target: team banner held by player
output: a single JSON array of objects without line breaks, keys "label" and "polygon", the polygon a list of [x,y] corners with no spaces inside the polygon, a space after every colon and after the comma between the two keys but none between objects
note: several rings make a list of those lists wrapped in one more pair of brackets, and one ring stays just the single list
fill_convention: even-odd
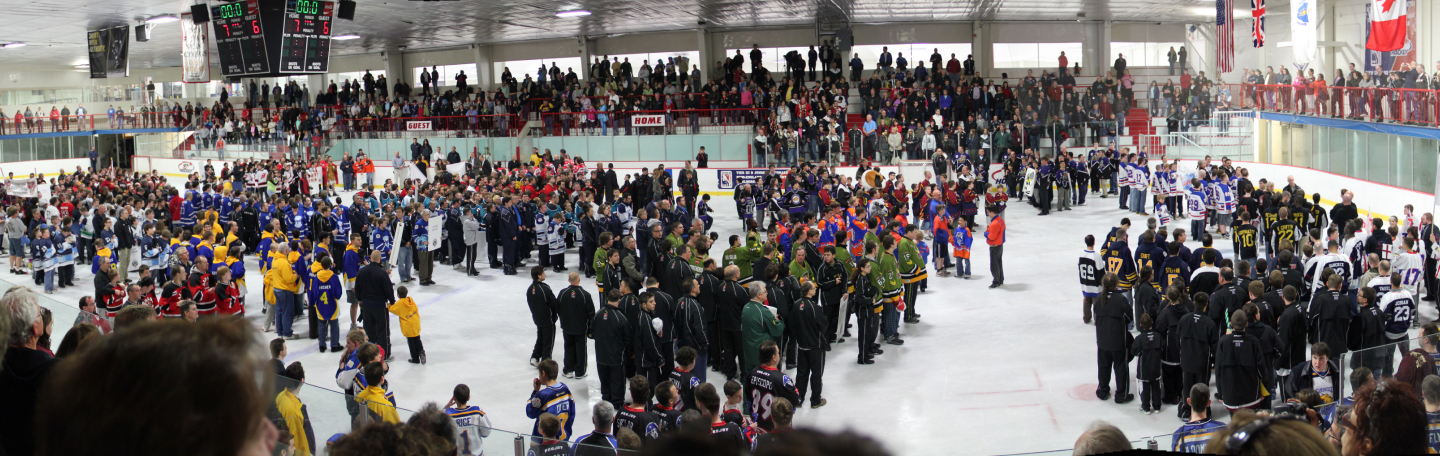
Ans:
[{"label": "team banner held by player", "polygon": [[433,216],[429,219],[428,234],[426,251],[433,252],[440,250],[443,240],[443,228],[445,220],[445,215],[443,214]]},{"label": "team banner held by player", "polygon": [[211,81],[208,39],[208,28],[203,24],[195,23],[191,14],[182,13],[181,21],[182,81],[186,83],[207,83]]},{"label": "team banner held by player", "polygon": [[456,176],[462,176],[466,174],[466,167],[467,165],[464,161],[459,163],[447,164],[446,168],[448,172]]}]

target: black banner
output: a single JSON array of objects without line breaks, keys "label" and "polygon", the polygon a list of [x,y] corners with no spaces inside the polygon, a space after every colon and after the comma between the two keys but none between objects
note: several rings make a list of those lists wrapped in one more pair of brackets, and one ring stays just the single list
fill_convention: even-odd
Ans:
[{"label": "black banner", "polygon": [[89,68],[91,78],[107,78],[107,73],[106,69],[107,65],[106,50],[109,44],[109,29],[103,29],[101,30],[93,30],[87,32],[87,37]]},{"label": "black banner", "polygon": [[125,25],[110,28],[108,45],[105,50],[107,63],[106,68],[108,77],[125,77],[129,75],[128,56],[131,29],[129,25]]}]

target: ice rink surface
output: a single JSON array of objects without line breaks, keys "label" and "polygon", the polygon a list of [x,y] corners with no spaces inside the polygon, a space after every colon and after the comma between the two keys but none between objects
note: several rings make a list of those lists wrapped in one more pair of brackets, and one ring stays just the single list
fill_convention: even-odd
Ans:
[{"label": "ice rink surface", "polygon": [[[1124,405],[1096,399],[1097,372],[1094,327],[1083,323],[1076,262],[1088,233],[1100,239],[1124,217],[1132,217],[1131,246],[1135,246],[1146,222],[1119,208],[1117,199],[1091,197],[1087,205],[1041,217],[1026,203],[1014,203],[1005,214],[1008,229],[1004,258],[1006,284],[990,290],[989,253],[980,229],[976,230],[971,280],[932,274],[915,307],[923,317],[919,324],[900,324],[904,346],[885,345],[873,365],[857,365],[854,338],[828,352],[823,386],[827,407],[797,409],[795,425],[837,431],[849,428],[877,439],[894,455],[1007,454],[1068,449],[1094,419],[1118,425],[1132,440],[1155,435],[1169,436],[1180,424],[1171,405],[1154,415],[1141,414],[1138,400]],[[458,382],[470,385],[473,405],[482,406],[496,429],[529,434],[533,423],[523,412],[537,371],[527,362],[537,335],[523,294],[531,282],[527,273],[511,277],[488,267],[481,241],[478,278],[436,263],[433,286],[406,283],[420,308],[427,365],[407,364],[410,354],[396,318],[391,316],[391,343],[395,355],[388,378],[399,407],[414,410],[431,401],[443,406]],[[287,361],[305,364],[309,383],[332,390],[339,353],[320,353],[303,319],[294,324],[300,339],[290,342]],[[592,345],[587,379],[563,379],[573,392],[579,412],[574,425],[575,436],[590,432],[590,406],[600,399]],[[730,196],[712,198],[720,240],[709,253],[718,260],[729,236],[741,228]],[[59,290],[53,297],[67,303],[92,292],[89,273],[80,272],[76,287]],[[247,280],[256,291],[262,279],[254,256],[247,256]],[[248,297],[247,318],[258,324],[262,316],[260,299]],[[547,281],[556,292],[567,285],[565,274],[550,273]],[[577,249],[569,250],[564,264],[577,271]],[[1230,257],[1230,241],[1217,240],[1214,247]],[[348,309],[341,305],[341,331],[348,330]],[[710,371],[709,381],[722,388],[724,376]],[[563,360],[563,349],[557,336],[554,358]],[[510,442],[486,442],[505,453]],[[584,286],[594,293],[594,280],[581,278]],[[1189,230],[1188,219],[1171,224]],[[1138,394],[1132,362],[1132,392]],[[1201,244],[1192,238],[1187,244],[1192,250]],[[312,417],[322,404],[311,404]],[[1229,417],[1216,405],[1221,420]]]}]

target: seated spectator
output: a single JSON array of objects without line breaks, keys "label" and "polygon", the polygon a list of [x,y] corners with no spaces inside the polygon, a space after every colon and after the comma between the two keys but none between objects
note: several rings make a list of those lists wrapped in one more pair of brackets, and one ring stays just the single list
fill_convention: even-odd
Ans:
[{"label": "seated spectator", "polygon": [[1243,410],[1236,413],[1229,427],[1220,431],[1209,443],[1205,452],[1209,454],[1236,455],[1242,454],[1276,456],[1339,456],[1339,452],[1325,440],[1324,436],[1312,426],[1290,416],[1260,416],[1248,410]]},{"label": "seated spectator", "polygon": [[427,402],[407,420],[407,426],[418,429],[425,430],[442,439],[450,449],[451,453],[455,452],[457,444],[456,440],[458,432],[454,420],[437,405],[433,402]]},{"label": "seated spectator", "polygon": [[427,430],[393,422],[376,421],[336,440],[329,448],[331,456],[367,456],[388,455],[447,456],[455,454],[454,447],[446,445],[446,441]]},{"label": "seated spectator", "polygon": [[[179,322],[147,322],[135,324],[135,328],[102,338],[57,366],[49,380],[36,423],[36,437],[40,454],[83,456],[95,456],[119,454],[269,455],[276,443],[279,431],[262,414],[270,399],[262,394],[270,389],[256,380],[264,359],[254,356],[250,326],[213,322],[186,324]],[[75,410],[90,410],[85,427],[75,425]],[[165,432],[155,432],[156,422],[167,422]],[[108,378],[107,382],[96,382],[95,378]]]},{"label": "seated spectator", "polygon": [[1338,420],[1337,424],[1345,428],[1341,441],[1342,454],[1368,456],[1412,454],[1423,454],[1428,452],[1428,426],[1423,402],[1409,384],[1395,379],[1385,379],[1356,392],[1354,407],[1349,415]]},{"label": "seated spectator", "polygon": [[1103,421],[1096,421],[1091,424],[1090,428],[1077,439],[1073,452],[1074,456],[1096,455],[1131,450],[1132,448],[1129,440],[1121,430],[1110,424]]},{"label": "seated spectator", "polygon": [[115,316],[115,330],[119,331],[143,322],[156,320],[157,317],[153,308],[141,305],[133,305],[122,308]]},{"label": "seated spectator", "polygon": [[96,325],[88,323],[81,323],[71,328],[66,334],[55,352],[55,357],[63,359],[73,354],[87,345],[96,337],[101,335],[101,330]]},{"label": "seated spectator", "polygon": [[36,453],[35,420],[37,401],[41,386],[50,383],[49,375],[56,362],[55,358],[39,348],[38,343],[45,330],[37,295],[28,289],[20,288],[6,293],[0,300],[0,323],[9,323],[4,325],[3,337],[8,341],[0,368],[0,408],[0,453],[8,455],[31,455]]}]

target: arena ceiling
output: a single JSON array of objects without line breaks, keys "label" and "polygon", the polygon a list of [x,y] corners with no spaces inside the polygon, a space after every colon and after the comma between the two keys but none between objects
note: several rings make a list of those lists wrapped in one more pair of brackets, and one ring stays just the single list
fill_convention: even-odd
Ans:
[{"label": "arena ceiling", "polygon": [[[360,39],[334,42],[331,55],[349,55],[380,51],[392,45],[414,50],[486,43],[671,30],[695,29],[702,20],[710,28],[741,28],[815,24],[817,18],[854,23],[993,20],[1107,20],[1141,22],[1183,22],[1204,20],[1214,3],[1191,0],[1065,0],[1043,1],[990,0],[681,0],[547,0],[512,2],[493,0],[421,1],[390,0],[376,1],[359,0],[355,21],[336,21],[335,34],[358,34]],[[0,16],[7,25],[0,28],[0,43],[25,42],[25,47],[0,49],[0,70],[68,69],[85,62],[85,30],[126,24],[133,25],[146,18],[186,11],[190,2],[159,2],[147,0],[0,0]],[[156,24],[149,42],[131,44],[131,68],[179,67],[179,24]],[[556,12],[581,8],[594,14],[581,18],[557,18]]]}]

